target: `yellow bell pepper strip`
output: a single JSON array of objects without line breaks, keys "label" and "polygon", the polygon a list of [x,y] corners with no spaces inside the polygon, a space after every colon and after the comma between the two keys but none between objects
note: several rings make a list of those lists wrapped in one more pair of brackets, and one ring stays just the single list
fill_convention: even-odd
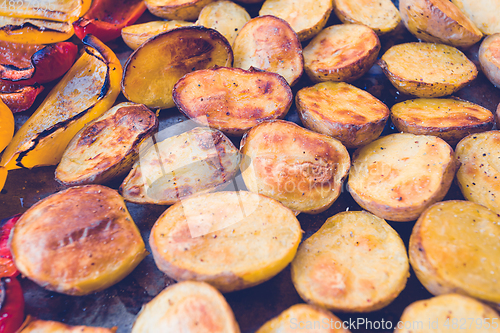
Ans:
[{"label": "yellow bell pepper strip", "polygon": [[[12,113],[8,107],[0,100],[0,152],[9,144],[12,139],[14,134],[15,124],[14,117]],[[7,171],[4,167],[0,167],[0,190],[2,189],[6,180],[7,176]]]}]

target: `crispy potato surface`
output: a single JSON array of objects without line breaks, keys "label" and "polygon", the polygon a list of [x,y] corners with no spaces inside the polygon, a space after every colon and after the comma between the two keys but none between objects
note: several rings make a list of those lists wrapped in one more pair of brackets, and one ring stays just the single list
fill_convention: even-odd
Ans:
[{"label": "crispy potato surface", "polygon": [[25,321],[22,326],[16,333],[114,333],[117,331],[117,327],[109,328],[98,327],[82,326],[72,326],[62,323],[54,321],[50,321],[42,320],[31,317],[28,315]]},{"label": "crispy potato surface", "polygon": [[434,295],[457,293],[470,296],[496,305],[500,304],[500,281],[498,277],[500,273],[500,249],[498,241],[500,234],[500,216],[485,207],[469,201],[457,201],[438,202],[427,209],[420,217],[414,227],[410,239],[409,248],[410,262],[420,282]]},{"label": "crispy potato surface", "polygon": [[185,26],[191,26],[195,23],[185,21],[177,20],[172,20],[170,21],[152,21],[144,23],[138,24],[133,25],[125,27],[121,30],[121,35],[124,41],[130,48],[134,50],[136,49],[150,38],[156,35],[166,31]]},{"label": "crispy potato surface", "polygon": [[322,82],[314,86],[301,89],[296,95],[296,104],[300,119],[307,128],[320,133],[331,136],[339,140],[348,148],[357,148],[370,142],[379,137],[389,117],[389,110],[387,106],[369,93],[352,85],[342,82]]},{"label": "crispy potato surface", "polygon": [[150,238],[150,243],[155,261],[159,269],[175,280],[192,280],[205,281],[223,292],[227,292],[247,288],[261,283],[273,277],[288,265],[294,257],[301,238],[301,230],[300,225],[293,212],[275,200],[255,193],[243,191],[236,192],[228,191],[195,196],[181,201],[166,210],[153,226]]},{"label": "crispy potato surface", "polygon": [[303,61],[302,48],[298,36],[286,21],[275,16],[268,15],[256,17],[247,22],[240,31],[233,44],[234,60],[234,67],[249,69],[253,67],[279,74],[285,78],[291,87],[300,79],[303,72]]},{"label": "crispy potato surface", "polygon": [[442,44],[424,43],[406,43],[393,46],[382,56],[378,63],[393,85],[402,93],[414,95],[418,97],[439,97],[449,95],[465,86],[471,81],[475,79],[478,73],[476,66],[460,51],[453,47]]},{"label": "crispy potato surface", "polygon": [[302,243],[291,265],[292,281],[300,296],[306,301],[335,311],[362,312],[374,311],[383,308],[395,299],[404,288],[409,274],[409,267],[408,258],[404,244],[397,232],[382,219],[364,211],[352,211],[340,213],[328,219],[318,231]]},{"label": "crispy potato surface", "polygon": [[278,200],[294,211],[314,214],[322,212],[330,207],[340,194],[343,182],[349,170],[350,164],[350,157],[344,145],[339,141],[333,138],[307,130],[291,122],[279,120],[259,124],[252,129],[242,138],[240,151],[243,155],[241,166],[243,180],[250,191],[262,194]]},{"label": "crispy potato surface", "polygon": [[265,120],[280,119],[285,117],[293,101],[293,94],[286,80],[280,75],[251,68],[249,71],[238,68],[219,67],[214,69],[200,70],[187,74],[176,83],[173,90],[173,99],[179,110],[188,117],[203,125],[208,125],[230,135],[241,135],[249,129]]},{"label": "crispy potato surface", "polygon": [[479,63],[482,70],[491,83],[497,87],[500,87],[500,33],[498,33],[487,37],[484,39],[480,46],[478,54]]},{"label": "crispy potato surface", "polygon": [[196,20],[200,12],[205,6],[214,1],[215,0],[145,0],[145,3],[149,11],[154,15],[163,18],[171,20],[181,20],[192,21]]},{"label": "crispy potato surface", "polygon": [[304,64],[305,70],[310,79],[315,82],[330,81],[352,81],[358,79],[370,69],[376,60],[381,46],[379,39],[373,30],[364,25],[352,24],[343,24],[328,27],[322,30],[304,49]]},{"label": "crispy potato surface", "polygon": [[459,8],[462,13],[466,15],[483,34],[487,35],[491,35],[496,33],[500,33],[500,19],[497,14],[500,10],[500,0],[452,0],[453,3]]},{"label": "crispy potato surface", "polygon": [[143,240],[121,197],[115,190],[99,185],[86,185],[88,186],[73,187],[50,196],[38,202],[26,211],[17,222],[10,237],[10,247],[15,265],[22,274],[47,289],[70,295],[84,295],[103,290],[123,279],[138,265],[147,254]]},{"label": "crispy potato surface", "polygon": [[380,217],[395,221],[411,221],[416,219],[426,208],[434,203],[443,199],[449,188],[454,177],[458,164],[451,147],[443,140],[434,136],[415,135],[407,133],[395,133],[381,138],[359,149],[354,153],[353,162],[349,176],[348,185],[349,192],[359,205]]}]

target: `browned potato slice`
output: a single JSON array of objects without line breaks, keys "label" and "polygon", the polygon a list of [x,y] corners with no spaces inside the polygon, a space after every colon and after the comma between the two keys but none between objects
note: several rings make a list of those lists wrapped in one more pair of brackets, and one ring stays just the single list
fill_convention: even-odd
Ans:
[{"label": "browned potato slice", "polygon": [[[344,328],[346,325],[338,318],[330,312],[322,308],[316,306],[305,304],[296,304],[287,309],[277,316],[266,322],[256,333],[295,333],[299,330],[304,333],[351,333],[348,329]],[[314,323],[320,323],[321,325],[317,325]]]},{"label": "browned potato slice", "polygon": [[117,331],[117,327],[109,328],[98,327],[82,326],[72,326],[62,323],[54,321],[47,321],[34,318],[28,315],[26,319],[21,328],[16,333],[114,333]]},{"label": "browned potato slice", "polygon": [[240,31],[233,44],[234,58],[234,67],[249,69],[253,67],[276,73],[284,77],[292,87],[300,78],[303,72],[303,64],[302,47],[297,35],[286,21],[274,16],[267,15],[254,18],[247,22]]},{"label": "browned potato slice", "polygon": [[156,35],[166,31],[185,26],[191,26],[195,24],[191,22],[176,20],[171,21],[153,21],[140,24],[133,25],[125,27],[121,30],[121,35],[124,41],[128,46],[134,50],[138,48],[142,44],[150,38]]},{"label": "browned potato slice", "polygon": [[455,99],[429,99],[424,98],[420,99],[408,100],[394,105],[391,109],[391,119],[398,131],[420,135],[432,135],[437,136],[448,142],[449,144],[454,145],[468,134],[481,132],[489,130],[493,127],[494,119],[492,112],[476,104],[467,101]]},{"label": "browned potato slice", "polygon": [[216,190],[227,185],[230,180],[235,176],[239,166],[240,158],[238,150],[224,134],[214,129],[198,127],[182,134],[164,139],[153,146],[151,142],[145,142],[149,147],[141,146],[140,160],[135,163],[131,171],[122,183],[120,190],[126,200],[131,202],[169,205],[196,193],[204,193]]},{"label": "browned potato slice", "polygon": [[500,163],[499,159],[500,153],[500,131],[490,131],[482,133],[472,134],[460,141],[456,148],[456,153],[457,159],[462,163],[457,173],[457,180],[463,195],[466,199],[482,205],[500,214]]},{"label": "browned potato slice", "polygon": [[17,222],[11,236],[10,245],[15,265],[22,274],[47,289],[70,295],[84,295],[103,290],[123,279],[138,265],[147,254],[143,240],[121,197],[115,190],[99,185],[89,185],[70,188],[54,194],[38,202],[26,211]]},{"label": "browned potato slice", "polygon": [[486,37],[482,42],[478,52],[478,57],[481,69],[486,76],[497,88],[500,87],[500,33]]},{"label": "browned potato slice", "polygon": [[231,1],[222,0],[222,1],[213,2],[204,7],[200,13],[198,19],[197,24],[202,25],[208,28],[212,28],[220,32],[228,41],[232,45],[236,37],[241,29],[251,18],[247,11],[242,7]]},{"label": "browned potato slice", "polygon": [[334,137],[339,140],[348,148],[359,147],[368,143],[379,137],[389,116],[389,108],[369,93],[346,83],[324,82],[311,87],[301,89],[296,96],[296,104],[300,119],[306,127],[317,132]]},{"label": "browned potato slice", "polygon": [[500,333],[499,316],[492,308],[472,298],[457,294],[447,294],[425,300],[417,301],[407,306],[403,313],[394,333],[423,333],[434,332],[451,333],[455,332],[472,333]]},{"label": "browned potato slice", "polygon": [[210,68],[215,65],[222,66],[230,66],[233,58],[231,47],[225,38],[215,30],[199,26],[177,28],[164,32],[148,40],[132,53],[125,64],[122,82],[122,91],[126,98],[132,102],[144,104],[152,108],[169,108],[175,106],[171,94],[174,84],[185,74],[199,69]]},{"label": "browned potato slice", "polygon": [[432,294],[437,295],[451,293],[459,293],[492,303],[498,306],[500,302],[500,250],[499,242],[500,234],[500,216],[481,205],[468,201],[447,201],[433,204],[421,215],[414,227],[410,239],[409,248],[410,262],[419,280]]},{"label": "browned potato slice", "polygon": [[302,243],[291,265],[292,281],[300,296],[306,301],[335,311],[362,312],[374,311],[383,308],[394,300],[404,288],[409,274],[409,267],[408,258],[404,244],[396,231],[382,219],[364,211],[352,211],[340,213],[328,219],[318,231]]},{"label": "browned potato slice", "polygon": [[409,31],[418,38],[423,41],[427,42],[448,44],[456,47],[465,48],[469,47],[481,40],[482,36],[481,32],[468,17],[463,14],[450,0],[399,0],[399,7],[402,20]]},{"label": "browned potato slice", "polygon": [[275,200],[255,193],[243,191],[235,192],[227,191],[194,196],[177,203],[165,211],[155,223],[151,232],[150,243],[154,258],[159,269],[175,280],[195,280],[207,282],[223,292],[227,292],[247,288],[264,282],[276,275],[292,261],[301,239],[301,230],[300,225],[293,212]]},{"label": "browned potato slice", "polygon": [[467,85],[468,83],[476,78],[478,72],[476,66],[460,51],[453,47],[442,44],[424,43],[407,43],[393,46],[382,56],[378,63],[393,85],[402,93],[414,95],[418,97],[439,97],[449,95]]},{"label": "browned potato slice", "polygon": [[352,196],[359,205],[380,217],[395,221],[411,221],[416,219],[426,208],[434,203],[443,199],[451,184],[458,166],[458,162],[454,156],[452,148],[443,140],[434,136],[415,135],[407,133],[398,133],[383,137],[357,150],[353,157],[353,164],[349,175],[348,188]]},{"label": "browned potato slice", "polygon": [[192,119],[200,123],[220,130],[229,135],[241,135],[252,127],[265,120],[284,118],[293,102],[293,94],[286,80],[278,74],[252,69],[248,71],[237,68],[220,67],[215,69],[201,70],[186,75],[177,82],[173,90],[173,98],[179,110]]},{"label": "browned potato slice", "polygon": [[159,332],[166,333],[199,333],[203,332],[218,333],[239,333],[240,330],[233,313],[225,298],[214,287],[202,282],[187,281],[177,283],[168,287],[148,303],[144,305],[135,322],[132,329],[132,333],[155,333]]},{"label": "browned potato slice", "polygon": [[291,122],[279,120],[259,124],[251,129],[243,138],[241,142],[241,152],[244,156],[241,163],[242,176],[246,186],[250,191],[262,194],[278,200],[294,211],[314,214],[322,212],[330,207],[340,194],[343,182],[349,170],[350,164],[350,158],[346,149],[341,142],[333,138],[307,130]]},{"label": "browned potato slice", "polygon": [[310,79],[315,82],[330,81],[352,81],[360,77],[370,69],[376,60],[381,46],[378,38],[373,30],[363,25],[353,24],[344,24],[331,26],[321,31],[304,49],[304,62],[305,70]]},{"label": "browned potato slice", "polygon": [[157,130],[158,121],[154,113],[143,105],[131,103],[122,103],[115,106],[106,112],[100,117],[80,130],[68,145],[55,172],[56,180],[67,186],[94,183],[103,183],[129,171],[138,157],[139,147],[142,141],[153,134]]},{"label": "browned potato slice", "polygon": [[269,15],[273,15],[287,21],[299,37],[300,41],[304,41],[313,37],[323,29],[330,16],[332,9],[332,0],[326,0],[266,0],[263,4],[259,12],[260,16]]},{"label": "browned potato slice", "polygon": [[379,36],[395,30],[401,21],[401,18],[398,9],[396,8],[391,0],[337,0],[333,0],[335,13],[343,23],[348,23],[363,24],[374,30]]},{"label": "browned potato slice", "polygon": [[460,10],[464,14],[469,18],[480,31],[486,35],[492,35],[490,34],[500,33],[500,18],[498,14],[500,10],[500,0],[451,0]]},{"label": "browned potato slice", "polygon": [[191,21],[196,20],[199,14],[203,7],[204,7],[215,0],[145,0],[145,3],[149,11],[154,15],[163,18],[171,20],[184,20]]}]

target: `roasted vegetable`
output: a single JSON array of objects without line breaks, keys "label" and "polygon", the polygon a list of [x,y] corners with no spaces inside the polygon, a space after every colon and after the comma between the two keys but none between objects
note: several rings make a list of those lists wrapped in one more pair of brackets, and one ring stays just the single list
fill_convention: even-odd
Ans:
[{"label": "roasted vegetable", "polygon": [[486,35],[491,35],[496,33],[500,33],[500,19],[497,14],[500,9],[500,2],[496,0],[493,1],[489,0],[451,0],[460,10],[464,14],[469,18],[480,31]]},{"label": "roasted vegetable", "polygon": [[13,263],[12,256],[8,242],[11,231],[16,223],[20,219],[21,213],[10,218],[2,220],[0,223],[0,278],[7,277],[13,277],[18,276],[19,272]]},{"label": "roasted vegetable", "polygon": [[2,278],[0,282],[0,333],[16,333],[23,322],[24,314],[24,298],[21,286],[17,279],[13,277],[9,278]]},{"label": "roasted vegetable", "polygon": [[152,37],[163,32],[177,28],[185,26],[191,26],[195,24],[191,22],[172,20],[174,21],[153,21],[140,24],[133,25],[125,27],[121,30],[121,34],[124,41],[128,46],[134,50],[138,48],[142,44]]},{"label": "roasted vegetable", "polygon": [[[2,152],[5,147],[9,144],[13,137],[15,126],[15,122],[14,117],[10,109],[0,100],[0,152]],[[2,190],[6,180],[7,176],[7,169],[0,165],[0,191]]]},{"label": "roasted vegetable", "polygon": [[22,329],[17,333],[114,333],[117,331],[117,327],[110,328],[83,326],[72,326],[62,323],[54,321],[49,321],[37,319],[30,316],[28,316],[23,324]]},{"label": "roasted vegetable", "polygon": [[500,88],[500,33],[498,33],[487,37],[484,39],[480,46],[478,53],[478,58],[482,71],[493,85]]},{"label": "roasted vegetable", "polygon": [[39,85],[27,86],[22,86],[24,85],[6,83],[0,80],[0,99],[3,103],[7,105],[12,113],[22,112],[28,110],[32,106],[35,101],[37,97],[44,89],[44,87]]},{"label": "roasted vegetable", "polygon": [[146,5],[148,9],[152,14],[166,19],[173,20],[196,20],[199,14],[203,7],[204,7],[215,0],[145,0]]}]

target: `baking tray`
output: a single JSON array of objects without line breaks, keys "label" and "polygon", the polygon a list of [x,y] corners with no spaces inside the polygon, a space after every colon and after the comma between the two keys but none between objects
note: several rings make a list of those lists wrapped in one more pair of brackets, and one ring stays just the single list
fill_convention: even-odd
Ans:
[{"label": "baking tray", "polygon": [[[104,291],[85,296],[75,297],[45,290],[26,278],[20,278],[24,293],[26,305],[25,313],[46,320],[54,320],[74,325],[118,327],[118,333],[129,333],[133,323],[143,304],[148,302],[162,290],[175,282],[157,269],[152,256],[148,255],[130,275],[120,282]],[[294,304],[303,302],[295,290],[291,280],[289,266],[275,277],[260,285],[244,290],[225,294],[243,333],[255,332],[262,324]],[[54,167],[44,167],[31,170],[10,170],[5,187],[0,193],[0,219],[21,213],[41,199],[66,188],[54,180]],[[419,282],[412,271],[404,291],[389,305],[381,310],[369,313],[335,313],[340,319],[353,323],[366,323],[361,325],[351,326],[353,332],[393,332],[388,328],[388,322],[395,326],[405,307],[416,300],[428,298],[432,296]],[[389,107],[411,97],[398,93],[382,73],[376,64],[367,74],[352,84],[373,94]],[[477,79],[453,95],[476,103],[494,112],[500,100],[499,92],[480,72]],[[320,228],[327,218],[345,210],[361,210],[343,186],[341,195],[329,210],[317,215],[300,214],[298,218],[304,232],[304,240]],[[149,252],[149,231],[156,220],[165,210],[167,206],[127,204],[130,213],[140,230]],[[159,115],[160,130],[187,120],[177,109],[162,110]],[[393,44],[417,40],[405,30],[398,34],[381,39],[382,46],[381,55]],[[400,235],[407,246],[414,222],[388,222]],[[108,44],[117,54],[123,63],[131,52],[120,39]],[[445,199],[463,199],[458,186],[453,183]],[[305,74],[293,89],[294,94],[302,87],[314,85]],[[27,119],[34,109],[15,115],[17,129]],[[301,124],[294,104],[285,119]],[[478,66],[477,58],[478,44],[465,53]],[[260,5],[245,6],[252,17],[257,16]],[[390,120],[382,135],[395,132]],[[118,179],[106,186],[117,189],[123,179]],[[333,13],[326,26],[340,23]],[[146,21],[154,19],[150,14],[145,14],[139,21]],[[238,148],[240,138],[232,138]],[[385,329],[376,327],[383,320]],[[121,94],[116,102],[125,101]],[[369,320],[375,326],[370,329]],[[45,93],[51,90],[47,87]]]}]

